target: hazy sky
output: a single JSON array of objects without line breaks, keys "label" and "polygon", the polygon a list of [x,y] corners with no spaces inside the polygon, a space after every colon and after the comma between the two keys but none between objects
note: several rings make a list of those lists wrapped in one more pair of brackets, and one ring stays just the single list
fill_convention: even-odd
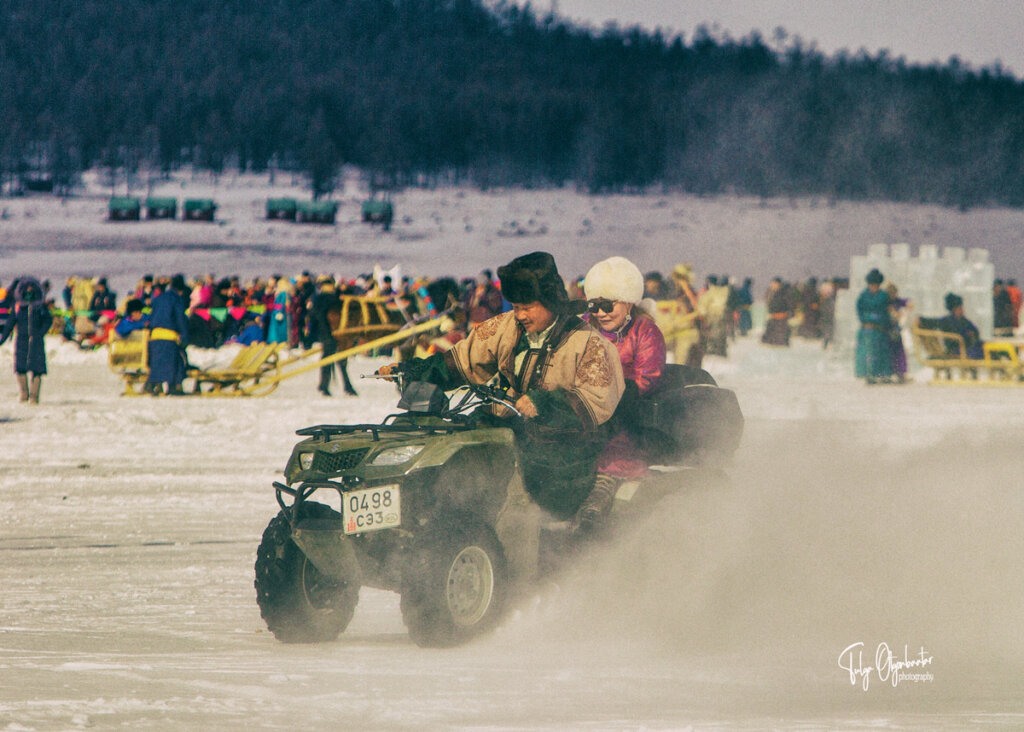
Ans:
[{"label": "hazy sky", "polygon": [[757,28],[768,40],[777,26],[807,42],[814,41],[826,55],[843,48],[855,52],[863,47],[872,53],[887,47],[894,56],[905,56],[908,61],[926,63],[936,60],[944,63],[954,54],[977,69],[998,60],[1018,77],[1024,75],[1024,3],[1019,0],[532,0],[533,9],[544,13],[555,1],[559,15],[599,27],[611,19],[622,25],[638,24],[652,29],[656,27],[683,33],[688,42],[698,24],[716,25],[737,39]]}]

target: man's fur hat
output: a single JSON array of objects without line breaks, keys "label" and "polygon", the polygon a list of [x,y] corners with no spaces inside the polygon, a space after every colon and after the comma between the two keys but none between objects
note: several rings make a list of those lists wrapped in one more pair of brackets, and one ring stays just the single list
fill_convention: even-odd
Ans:
[{"label": "man's fur hat", "polygon": [[635,304],[640,303],[644,295],[644,279],[639,269],[628,259],[617,255],[597,263],[589,270],[584,280],[584,292],[588,299],[604,299]]},{"label": "man's fur hat", "polygon": [[125,305],[125,315],[128,316],[138,312],[143,312],[144,308],[144,304],[142,300],[137,298],[130,298]]},{"label": "man's fur hat", "polygon": [[36,278],[24,276],[18,280],[15,296],[16,301],[23,303],[40,302],[43,298],[43,289],[39,282]]},{"label": "man's fur hat", "polygon": [[565,284],[558,272],[554,259],[551,254],[544,252],[535,252],[518,257],[508,264],[498,268],[498,272],[503,296],[510,302],[516,304],[526,304],[538,301],[553,312],[563,310],[568,300]]}]

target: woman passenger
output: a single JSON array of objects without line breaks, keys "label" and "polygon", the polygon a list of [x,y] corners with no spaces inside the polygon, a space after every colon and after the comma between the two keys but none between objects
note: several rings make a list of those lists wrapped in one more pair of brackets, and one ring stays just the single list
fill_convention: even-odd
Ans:
[{"label": "woman passenger", "polygon": [[612,435],[597,462],[597,475],[593,489],[578,511],[574,522],[578,531],[591,532],[601,528],[611,508],[616,491],[622,482],[644,476],[648,471],[647,461],[629,432],[630,415],[638,410],[640,397],[650,391],[661,377],[666,361],[666,344],[662,333],[643,305],[644,279],[638,268],[628,259],[616,256],[596,263],[586,275],[583,285],[588,311],[583,317],[614,345],[619,355],[625,381],[625,391],[618,408],[609,423]]}]

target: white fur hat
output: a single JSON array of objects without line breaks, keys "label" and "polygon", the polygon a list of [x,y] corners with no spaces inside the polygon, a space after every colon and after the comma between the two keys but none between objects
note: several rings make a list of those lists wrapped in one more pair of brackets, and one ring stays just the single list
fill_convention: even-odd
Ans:
[{"label": "white fur hat", "polygon": [[618,256],[614,256],[599,262],[590,269],[584,280],[584,292],[588,299],[605,299],[636,304],[642,301],[644,293],[644,279],[639,269],[628,259]]}]

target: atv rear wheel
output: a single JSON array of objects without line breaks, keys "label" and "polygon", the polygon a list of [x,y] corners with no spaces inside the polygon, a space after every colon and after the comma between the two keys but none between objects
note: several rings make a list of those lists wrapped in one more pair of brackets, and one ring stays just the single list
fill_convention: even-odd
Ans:
[{"label": "atv rear wheel", "polygon": [[[308,643],[334,640],[349,625],[358,601],[359,585],[354,582],[341,582],[320,572],[291,539],[291,527],[285,514],[281,511],[266,527],[257,554],[255,566],[255,586],[262,617],[276,638],[284,643]],[[313,501],[301,505],[302,516],[306,518],[337,518],[340,528],[341,516],[328,506]]]},{"label": "atv rear wheel", "polygon": [[412,552],[412,558],[405,569],[401,597],[402,616],[413,642],[422,647],[449,647],[463,643],[493,627],[500,616],[507,593],[507,575],[505,561],[494,534],[480,524],[473,523],[444,531],[436,531]]}]

